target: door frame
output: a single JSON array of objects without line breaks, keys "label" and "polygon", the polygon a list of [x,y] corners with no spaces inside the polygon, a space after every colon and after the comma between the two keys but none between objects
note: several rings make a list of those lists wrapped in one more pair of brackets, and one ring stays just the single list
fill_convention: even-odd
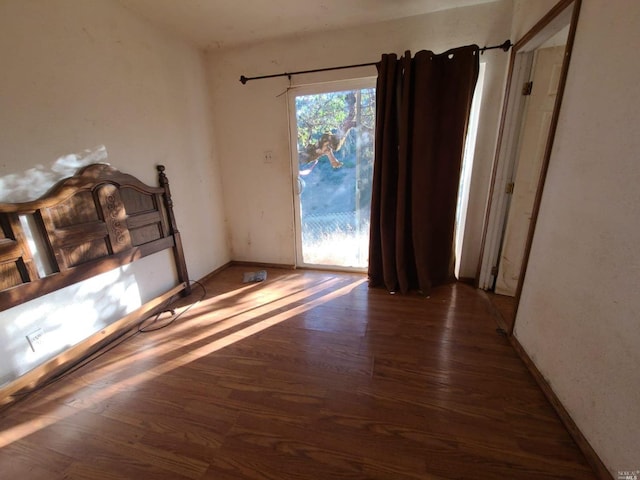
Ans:
[{"label": "door frame", "polygon": [[510,185],[509,203],[501,247],[497,264],[497,274],[494,278],[494,293],[514,297],[521,268],[521,262],[527,237],[533,205],[538,184],[541,164],[557,91],[559,76],[564,58],[568,26],[556,36],[532,52],[533,56],[532,67],[528,85],[533,86],[526,96],[522,95],[525,100],[518,147],[514,155],[514,170]]},{"label": "door frame", "polygon": [[297,124],[295,98],[299,96],[352,90],[376,87],[377,75],[357,78],[292,86],[287,90],[287,104],[289,123],[290,158],[292,187],[291,193],[294,215],[295,257],[295,268],[310,268],[322,270],[333,270],[357,272],[366,272],[367,268],[346,267],[312,264],[304,263],[302,252],[302,228],[299,196],[301,191],[299,180],[299,169],[297,139]]},{"label": "door frame", "polygon": [[511,182],[514,175],[523,117],[524,98],[521,94],[521,86],[529,79],[535,50],[568,25],[569,29],[555,103],[548,133],[529,227],[515,297],[514,321],[510,323],[508,334],[513,334],[515,319],[525,277],[547,172],[560,111],[581,4],[581,0],[561,0],[530,30],[516,43],[512,49],[498,138],[498,143],[490,185],[489,202],[485,218],[476,283],[476,287],[487,290],[493,286],[494,269],[497,265],[506,224],[510,197],[506,192],[506,185]]}]

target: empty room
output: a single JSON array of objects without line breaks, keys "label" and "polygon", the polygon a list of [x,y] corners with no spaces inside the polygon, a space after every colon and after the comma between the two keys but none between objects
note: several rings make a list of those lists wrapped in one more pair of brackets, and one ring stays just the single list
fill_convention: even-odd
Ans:
[{"label": "empty room", "polygon": [[0,478],[51,479],[625,479],[640,478],[640,296],[640,241],[639,90],[640,3],[634,0],[319,0],[237,1],[205,0],[0,0]]}]

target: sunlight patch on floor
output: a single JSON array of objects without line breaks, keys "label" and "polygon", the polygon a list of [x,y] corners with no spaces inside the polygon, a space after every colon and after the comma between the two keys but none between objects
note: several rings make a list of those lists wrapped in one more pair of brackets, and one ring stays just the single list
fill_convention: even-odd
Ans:
[{"label": "sunlight patch on floor", "polygon": [[[347,294],[365,282],[365,277],[348,283],[338,288],[338,279],[329,280],[301,292],[280,302],[273,302],[267,307],[260,307],[250,311],[245,311],[235,315],[233,325],[238,326],[257,317],[267,315],[264,319],[188,352],[178,357],[164,362],[129,378],[103,387],[83,399],[81,410],[89,408],[127,389],[132,389],[136,386],[179,368],[294,317]],[[3,448],[40,430],[48,427],[72,415],[73,411],[65,410],[56,415],[49,413],[2,431],[0,437],[0,448]],[[103,368],[89,374],[99,373],[101,377],[112,371],[118,371],[145,358],[150,358],[169,353],[178,348],[178,344],[165,343],[160,346],[144,350],[121,361],[114,362]],[[217,331],[215,327],[193,338],[187,343],[180,343],[179,348],[201,341],[214,334],[220,333],[226,329]],[[57,398],[77,390],[77,388],[69,386]],[[292,306],[295,302],[304,300],[300,305]],[[315,294],[321,295],[316,298],[308,299]],[[47,402],[55,401],[48,397]]]}]

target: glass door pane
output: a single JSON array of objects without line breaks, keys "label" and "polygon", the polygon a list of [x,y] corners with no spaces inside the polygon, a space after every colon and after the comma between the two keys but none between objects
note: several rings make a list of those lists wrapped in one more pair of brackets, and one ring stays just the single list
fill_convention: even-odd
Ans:
[{"label": "glass door pane", "polygon": [[294,95],[295,119],[295,128],[297,188],[298,264],[361,269],[367,269],[368,262],[369,224],[373,167],[375,120],[375,89],[370,83],[364,88],[358,88]]}]

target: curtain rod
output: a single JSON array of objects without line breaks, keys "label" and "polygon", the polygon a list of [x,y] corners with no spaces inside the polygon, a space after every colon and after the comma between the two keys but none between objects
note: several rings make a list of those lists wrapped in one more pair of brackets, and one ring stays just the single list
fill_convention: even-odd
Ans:
[{"label": "curtain rod", "polygon": [[[366,63],[342,66],[331,67],[308,70],[291,72],[251,77],[247,77],[243,75],[240,77],[240,81],[244,86],[248,81],[280,77],[290,77],[294,75],[313,73],[328,71],[347,69],[370,66],[375,66],[378,62],[369,62],[371,63]],[[485,50],[501,49],[506,53],[513,45],[510,40],[507,40],[500,45],[486,46],[479,48],[480,53],[484,53]]]}]

